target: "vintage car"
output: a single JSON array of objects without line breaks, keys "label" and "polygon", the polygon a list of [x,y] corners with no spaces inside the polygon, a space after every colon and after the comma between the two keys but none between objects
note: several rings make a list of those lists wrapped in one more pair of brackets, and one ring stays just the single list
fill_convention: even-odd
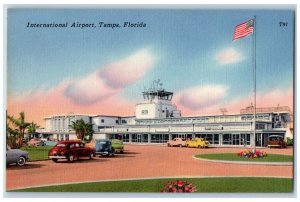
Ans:
[{"label": "vintage car", "polygon": [[15,163],[19,166],[24,166],[29,159],[28,152],[20,150],[21,149],[12,149],[8,146],[7,145],[6,152],[6,164],[11,164]]},{"label": "vintage car", "polygon": [[174,139],[167,142],[167,146],[170,147],[177,146],[181,147],[186,146],[186,140],[182,138],[174,138]]},{"label": "vintage car", "polygon": [[113,139],[111,140],[112,144],[112,148],[114,149],[115,153],[122,153],[120,154],[124,153],[124,145],[122,140],[117,139]]},{"label": "vintage car", "polygon": [[82,157],[88,157],[91,159],[93,158],[95,154],[95,150],[93,148],[87,147],[84,145],[86,144],[79,140],[70,140],[68,141],[61,141],[56,144],[49,152],[48,155],[49,159],[51,159],[55,162],[56,162],[60,159],[66,159],[70,162],[74,162],[73,161]]},{"label": "vintage car", "polygon": [[112,146],[112,141],[110,140],[102,139],[98,139],[100,140],[96,140],[95,147],[95,154],[101,156],[105,155],[106,156],[111,156],[109,155],[113,156],[115,154],[115,150]]},{"label": "vintage car", "polygon": [[279,135],[270,135],[269,138],[268,143],[268,147],[274,147],[285,148],[287,146],[286,142],[285,142],[283,137]]},{"label": "vintage car", "polygon": [[209,142],[207,141],[203,138],[194,138],[191,140],[187,141],[186,146],[189,147],[204,148],[208,147],[209,146]]},{"label": "vintage car", "polygon": [[42,140],[38,138],[34,138],[29,141],[27,143],[28,146],[36,147],[39,146],[44,146],[45,145],[43,140]]}]

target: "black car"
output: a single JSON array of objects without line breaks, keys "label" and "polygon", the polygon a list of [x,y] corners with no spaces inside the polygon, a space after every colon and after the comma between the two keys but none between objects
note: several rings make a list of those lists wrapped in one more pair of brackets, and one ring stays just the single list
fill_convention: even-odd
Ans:
[{"label": "black car", "polygon": [[107,156],[112,155],[112,157],[115,153],[115,151],[113,147],[112,146],[112,142],[110,140],[106,140],[102,139],[104,140],[96,140],[95,149],[96,151],[95,152],[96,156],[98,154],[100,156],[106,155]]}]

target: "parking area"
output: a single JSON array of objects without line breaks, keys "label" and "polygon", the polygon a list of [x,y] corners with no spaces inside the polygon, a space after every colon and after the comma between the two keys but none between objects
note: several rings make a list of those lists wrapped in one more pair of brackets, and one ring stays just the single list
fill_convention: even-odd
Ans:
[{"label": "parking area", "polygon": [[[6,170],[6,190],[35,186],[81,182],[124,179],[139,178],[181,177],[220,176],[262,176],[289,177],[293,177],[293,166],[273,166],[251,165],[224,164],[197,160],[193,159],[191,155],[205,153],[236,153],[242,151],[244,148],[210,148],[206,149],[170,147],[149,145],[125,145],[125,154],[118,154],[113,157],[96,157],[92,160],[84,159],[70,163],[66,161],[55,163],[51,161],[44,161],[28,162],[24,167],[8,166]],[[268,153],[293,155],[293,148],[287,148],[285,149],[261,149]]]}]

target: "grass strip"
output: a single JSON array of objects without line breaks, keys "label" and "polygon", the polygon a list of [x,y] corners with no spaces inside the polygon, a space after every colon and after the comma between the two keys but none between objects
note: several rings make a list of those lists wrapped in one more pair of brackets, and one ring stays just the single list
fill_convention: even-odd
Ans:
[{"label": "grass strip", "polygon": [[[288,193],[293,191],[293,179],[283,178],[270,178],[248,177],[240,177],[236,178],[175,178],[178,180],[185,180],[190,183],[197,186],[197,192],[202,193]],[[20,192],[161,192],[164,186],[168,180],[175,180],[171,178],[165,179],[136,180],[124,181],[118,181],[100,182],[88,183],[72,184],[62,185],[31,188],[15,190],[13,191]]]},{"label": "grass strip", "polygon": [[49,150],[53,147],[51,146],[43,146],[33,147],[25,146],[27,147],[22,147],[21,150],[26,151],[29,153],[29,161],[48,160],[48,154]]},{"label": "grass strip", "polygon": [[236,153],[219,153],[215,154],[199,154],[194,156],[197,158],[201,158],[213,160],[217,160],[234,161],[240,161],[259,162],[293,162],[293,156],[289,155],[270,154],[269,153],[266,157],[258,158],[246,158],[238,156]]}]

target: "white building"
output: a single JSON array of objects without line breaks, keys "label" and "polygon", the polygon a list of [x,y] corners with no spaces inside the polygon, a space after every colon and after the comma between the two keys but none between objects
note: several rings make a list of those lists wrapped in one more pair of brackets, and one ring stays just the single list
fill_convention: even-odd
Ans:
[{"label": "white building", "polygon": [[152,88],[147,91],[143,92],[144,102],[136,104],[135,112],[135,116],[128,117],[99,115],[95,116],[89,115],[64,115],[52,116],[45,119],[46,126],[43,133],[51,134],[54,138],[59,140],[76,139],[76,135],[69,127],[72,121],[82,119],[93,124],[94,133],[93,138],[98,139],[107,139],[118,138],[127,143],[146,144],[160,143],[164,144],[169,140],[178,137],[189,138],[202,137],[209,141],[213,146],[267,146],[267,142],[270,135],[276,134],[281,136],[293,138],[293,123],[292,114],[289,107],[256,108],[256,134],[254,139],[254,122],[253,107],[249,107],[241,110],[239,114],[203,116],[182,117],[180,112],[172,102],[173,93],[160,88]]}]

